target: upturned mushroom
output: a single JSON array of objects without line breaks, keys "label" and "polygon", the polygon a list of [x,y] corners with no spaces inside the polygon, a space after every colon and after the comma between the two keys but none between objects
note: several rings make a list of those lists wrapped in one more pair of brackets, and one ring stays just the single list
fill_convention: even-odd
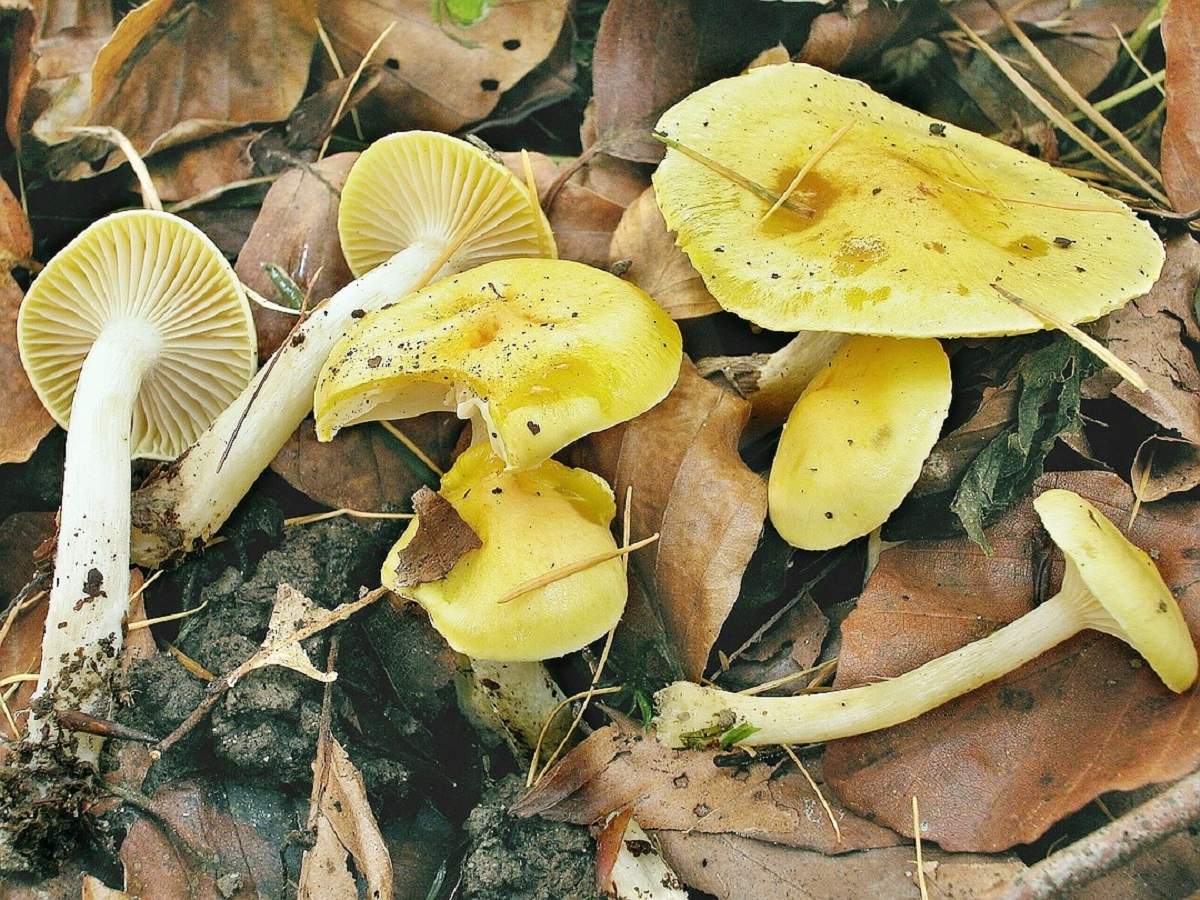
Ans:
[{"label": "upturned mushroom", "polygon": [[951,401],[950,363],[938,340],[855,336],[849,339],[820,374],[813,378],[795,404],[783,428],[769,478],[768,506],[771,523],[787,542],[802,549],[819,550],[841,546],[876,529],[898,507],[917,480],[925,460],[937,440]]},{"label": "upturned mushroom", "polygon": [[[247,384],[256,366],[255,333],[248,304],[235,274],[213,243],[189,222],[161,212],[143,210],[117,213],[92,224],[53,258],[35,280],[20,307],[17,326],[21,359],[31,382],[49,413],[68,431],[59,531],[42,651],[42,666],[28,724],[27,744],[56,743],[60,733],[53,711],[67,708],[106,718],[110,713],[112,677],[118,664],[129,592],[130,502],[130,458],[171,459],[184,449]],[[67,750],[95,764],[100,739],[80,734]]]},{"label": "upturned mushroom", "polygon": [[635,417],[664,399],[676,381],[683,353],[679,328],[653,300],[640,289],[608,273],[578,263],[543,259],[513,259],[490,263],[444,280],[358,322],[330,355],[318,381],[314,404],[318,439],[328,441],[343,427],[370,420],[403,418],[445,409],[472,421],[474,441],[487,440],[509,470],[533,468],[576,439]]},{"label": "upturned mushroom", "polygon": [[169,467],[135,494],[134,560],[155,566],[174,553],[189,550],[215,533],[310,410],[318,373],[329,351],[357,319],[428,284],[440,273],[460,271],[498,258],[556,255],[550,227],[534,196],[506,167],[465,142],[437,133],[414,131],[383,137],[364,152],[352,169],[342,190],[338,225],[343,251],[356,279],[312,311],[247,387],[175,465]]},{"label": "upturned mushroom", "polygon": [[1045,491],[1033,504],[1050,536],[1065,555],[1065,569],[1060,592],[1025,615],[985,637],[890,680],[831,692],[790,697],[766,697],[732,693],[682,682],[672,684],[656,695],[658,739],[672,746],[684,746],[690,735],[723,721],[735,722],[750,733],[738,742],[747,745],[789,744],[825,741],[882,729],[909,720],[1012,671],[1081,631],[1092,629],[1117,637],[1137,650],[1171,691],[1183,692],[1197,679],[1197,651],[1177,602],[1147,553],[1130,543],[1112,523],[1082,497],[1065,489]]}]

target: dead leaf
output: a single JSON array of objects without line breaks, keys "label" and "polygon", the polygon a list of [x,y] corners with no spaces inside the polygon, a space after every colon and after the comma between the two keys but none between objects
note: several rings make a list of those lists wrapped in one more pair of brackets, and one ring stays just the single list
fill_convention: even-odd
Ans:
[{"label": "dead leaf", "polygon": [[[634,202],[650,185],[650,169],[648,165],[630,161],[601,152],[596,152],[587,162],[577,178],[579,184],[590,189],[624,208]],[[584,151],[590,150],[599,140],[596,130],[595,99],[590,98],[585,109],[580,131],[581,145]]]},{"label": "dead leaf", "polygon": [[1106,317],[1090,330],[1120,358],[1142,374],[1150,390],[1143,392],[1122,381],[1107,368],[1089,379],[1089,389],[1096,394],[1094,383],[1101,379],[1112,386],[1112,393],[1164,428],[1175,432],[1193,444],[1200,444],[1200,372],[1191,348],[1200,344],[1200,327],[1197,323],[1194,302],[1200,279],[1200,245],[1186,233],[1167,242],[1167,258],[1160,278],[1145,296],[1135,299]]},{"label": "dead leaf", "polygon": [[29,582],[35,571],[34,551],[45,541],[54,536],[56,529],[56,514],[52,512],[18,512],[10,515],[0,523],[0,608],[23,587]]},{"label": "dead leaf", "polygon": [[276,0],[251,7],[234,0],[179,4],[172,0],[150,0],[126,15],[96,59],[92,72],[90,124],[114,127],[123,132],[142,156],[250,123],[285,120],[304,92],[316,37],[316,0]]},{"label": "dead leaf", "polygon": [[[358,154],[344,153],[331,156],[310,166],[292,169],[281,176],[270,188],[249,236],[239,253],[235,271],[244,284],[277,303],[283,300],[262,266],[272,262],[285,271],[302,292],[310,293],[310,304],[320,303],[354,278],[342,254],[337,226],[340,191]],[[270,356],[296,323],[295,317],[256,305],[253,310],[261,359]]]},{"label": "dead leaf", "polygon": [[422,487],[413,496],[412,501],[418,524],[417,530],[412,539],[395,557],[395,585],[414,585],[437,581],[445,577],[464,554],[483,546],[479,537],[461,517],[451,504],[440,495],[427,487]]},{"label": "dead leaf", "polygon": [[[1008,8],[1011,16],[1020,24],[1032,26],[1037,30],[1064,35],[1082,35],[1107,38],[1112,37],[1114,26],[1126,35],[1135,29],[1154,5],[1152,0],[1091,0],[1085,3],[1078,3],[1073,0],[1001,0],[1000,5]],[[971,28],[986,37],[1006,31],[1004,23],[985,0],[964,0],[955,10]]]},{"label": "dead leaf", "polygon": [[89,875],[85,875],[81,883],[81,893],[80,900],[125,900],[131,896],[120,890],[110,888],[99,880]]},{"label": "dead leaf", "polygon": [[581,448],[585,467],[608,480],[622,504],[628,487],[633,486],[632,534],[662,533],[659,542],[631,558],[634,581],[647,588],[649,597],[631,596],[625,629],[639,616],[660,619],[687,678],[700,678],[710,652],[739,593],[743,573],[756,547],[766,515],[766,484],[742,462],[736,447],[749,414],[749,404],[702,379],[685,359],[677,385],[662,403],[630,422],[591,436]]},{"label": "dead leaf", "polygon": [[601,823],[614,811],[630,806],[634,817],[645,829],[736,835],[830,853],[843,853],[861,848],[890,846],[900,841],[896,834],[844,810],[826,788],[824,792],[842,829],[840,845],[825,812],[807,780],[790,763],[782,774],[761,763],[746,769],[716,767],[710,752],[671,750],[630,725],[614,724],[593,733],[564,757],[539,784],[513,807],[513,813],[581,824]]},{"label": "dead leaf", "polygon": [[280,896],[285,894],[286,879],[279,844],[256,829],[258,818],[244,819],[233,812],[232,788],[216,780],[192,780],[172,783],[157,790],[152,799],[158,819],[139,814],[122,844],[119,856],[125,867],[126,891],[135,897],[190,898],[222,898],[226,900],[254,900],[259,897]]},{"label": "dead leaf", "polygon": [[427,128],[449,132],[488,116],[502,95],[547,57],[556,42],[566,16],[568,0],[492,4],[481,21],[469,27],[459,27],[443,14],[440,26],[432,15],[442,7],[427,0],[320,0],[320,17],[347,72],[353,70],[369,47],[390,24],[398,23],[380,46],[373,59],[385,67],[384,78],[371,101],[364,105],[364,116],[380,118],[387,128]]},{"label": "dead leaf", "polygon": [[[686,900],[689,896],[683,883],[667,864],[659,851],[656,840],[646,833],[636,821],[630,820],[624,829],[616,857],[610,870],[608,889],[613,900]],[[599,873],[599,858],[596,866]]]},{"label": "dead leaf", "polygon": [[337,672],[325,672],[315,667],[298,640],[291,639],[297,631],[329,614],[328,610],[318,606],[310,599],[287,583],[279,583],[274,605],[262,647],[246,665],[244,674],[265,667],[275,665],[286,667],[319,682],[327,683],[336,680]]},{"label": "dead leaf", "polygon": [[[1138,486],[1143,502],[1154,502],[1171,494],[1190,490],[1200,484],[1200,448],[1188,441],[1164,435],[1152,435],[1139,447],[1131,467],[1130,482]],[[1142,467],[1147,465],[1150,469],[1147,475]],[[1146,479],[1143,486],[1141,479],[1144,475]]]},{"label": "dead leaf", "polygon": [[1162,172],[1168,196],[1178,212],[1189,212],[1200,207],[1200,69],[1195,64],[1200,55],[1200,0],[1172,0],[1162,17],[1161,32],[1166,58],[1167,112],[1162,134],[1161,158]]},{"label": "dead leaf", "polygon": [[783,64],[790,62],[790,53],[781,42],[760,52],[746,67],[747,71],[765,66]]},{"label": "dead leaf", "polygon": [[[1200,764],[1200,690],[1172,695],[1131,647],[1091,630],[1046,653],[1019,670],[919,718],[884,731],[829,744],[824,767],[831,786],[848,807],[911,836],[911,794],[920,796],[923,836],[951,850],[997,850],[1035,839],[1050,825],[1107,790],[1127,790],[1184,775]],[[1010,622],[1031,609],[1047,553],[1029,499],[988,530],[996,552],[989,558],[967,540],[912,541],[885,552],[854,613],[844,622],[837,688],[900,674]],[[1200,561],[1196,503],[1167,501],[1143,507],[1129,537],[1151,553],[1177,597],[1194,635],[1200,635]],[[1034,495],[1057,486],[1077,491],[1118,524],[1127,522],[1133,495],[1121,479],[1103,472],[1046,474],[1035,483]]]},{"label": "dead leaf", "polygon": [[[921,895],[917,886],[913,847],[890,847],[831,857],[823,854],[735,836],[696,833],[657,832],[665,858],[688,885],[723,900],[742,900],[751,896],[778,900],[857,900],[868,896],[894,900],[919,900]],[[926,845],[924,852],[925,868],[931,896],[959,900],[985,897],[990,887],[1025,868],[1016,858],[947,853]]]},{"label": "dead leaf", "polygon": [[[366,511],[396,511],[408,508],[409,499],[424,483],[423,466],[417,468],[408,452],[392,435],[376,424],[345,430],[336,443],[321,443],[316,440],[313,424],[310,418],[305,420],[272,461],[269,467],[295,488],[317,502],[333,508],[347,508]],[[434,414],[404,421],[402,425],[405,436],[416,442],[435,462],[444,463],[463,423],[443,415]]]},{"label": "dead leaf", "polygon": [[[37,674],[40,668],[42,635],[44,628],[47,605],[44,599],[17,612],[12,625],[0,644],[0,680],[22,674]],[[36,686],[36,681],[20,683],[12,696],[8,695],[9,687],[0,688],[9,711],[20,729],[24,729],[24,715]],[[6,742],[14,737],[8,718],[0,714],[0,736],[5,737],[5,742],[0,742],[0,765],[4,761],[10,745]],[[4,621],[10,613],[7,608],[0,622]]]},{"label": "dead leaf", "polygon": [[[588,188],[569,181],[551,197],[547,198],[546,193],[558,178],[560,169],[548,156],[534,152],[530,156],[536,185],[556,240],[559,257],[602,268],[607,268],[610,241],[624,211],[623,207]],[[519,153],[502,153],[499,158],[524,181],[524,171]]]},{"label": "dead leaf", "polygon": [[[714,678],[726,690],[741,690],[776,680],[810,668],[818,658],[829,629],[829,621],[814,601],[805,593],[777,619],[772,620],[748,640],[744,648],[731,656],[731,663],[728,669],[724,669]],[[806,683],[803,679],[797,679],[773,692],[787,694],[804,687]]]},{"label": "dead leaf", "polygon": [[19,154],[21,146],[20,116],[28,89],[33,79],[35,60],[33,48],[37,27],[37,18],[34,10],[28,1],[0,8],[0,18],[11,23],[11,45],[9,49],[8,69],[5,90],[5,130],[10,144]]},{"label": "dead leaf", "polygon": [[231,183],[249,178],[254,174],[255,165],[250,153],[250,147],[262,133],[248,128],[209,137],[198,141],[175,147],[154,156],[146,163],[162,201],[178,201],[193,198],[203,193]]},{"label": "dead leaf", "polygon": [[0,330],[0,380],[5,386],[6,396],[0,411],[0,464],[26,461],[53,426],[53,421],[42,405],[27,378],[17,347],[16,319],[24,294],[9,272],[19,261],[28,260],[32,253],[32,234],[24,210],[5,182],[0,178]]},{"label": "dead leaf", "polygon": [[699,35],[687,0],[613,0],[605,9],[597,35],[593,59],[593,80],[597,135],[604,152],[630,161],[654,163],[662,159],[665,149],[650,133],[660,114],[695,88],[697,79]]},{"label": "dead leaf", "polygon": [[872,3],[856,12],[854,7],[820,14],[814,19],[805,42],[795,57],[797,61],[811,64],[835,72],[851,72],[893,44],[905,21],[919,4],[906,4],[895,6]]},{"label": "dead leaf", "polygon": [[685,319],[720,312],[721,308],[705,287],[703,281],[686,256],[676,245],[656,204],[653,188],[647,188],[625,211],[613,233],[607,261],[611,265],[629,263],[622,276],[650,294],[674,319]]},{"label": "dead leaf", "polygon": [[613,869],[624,846],[624,838],[632,819],[633,810],[631,806],[610,815],[596,836],[596,888],[602,894],[611,894]]},{"label": "dead leaf", "polygon": [[480,133],[486,129],[515,125],[522,122],[537,111],[569,98],[578,92],[575,82],[578,68],[574,53],[577,39],[577,34],[573,18],[568,16],[554,46],[548,56],[501,97],[500,101],[487,119],[471,128],[471,133]]},{"label": "dead leaf", "polygon": [[299,897],[303,900],[336,900],[358,897],[354,879],[344,860],[348,851],[367,884],[367,897],[377,900],[389,900],[394,896],[392,862],[368,800],[362,776],[337,740],[330,737],[314,764],[314,793],[318,797],[317,810],[316,846],[304,853],[299,884]]}]

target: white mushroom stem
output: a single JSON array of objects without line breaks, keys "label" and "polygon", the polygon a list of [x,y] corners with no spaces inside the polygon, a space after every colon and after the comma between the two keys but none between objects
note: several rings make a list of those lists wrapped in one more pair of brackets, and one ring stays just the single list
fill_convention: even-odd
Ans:
[{"label": "white mushroom stem", "polygon": [[345,286],[314,311],[277,350],[241,394],[174,464],[134,495],[133,559],[140,565],[156,566],[174,554],[192,549],[209,539],[220,527],[311,410],[314,390],[321,368],[332,349],[359,315],[379,308],[425,286],[441,270],[455,247],[439,239],[412,244],[363,276]]},{"label": "white mushroom stem", "polygon": [[710,357],[697,362],[697,370],[705,377],[720,372],[737,391],[751,403],[752,414],[742,440],[751,440],[782,424],[810,381],[826,366],[848,338],[846,334],[831,332],[805,332],[798,335],[774,353],[739,356]]},{"label": "white mushroom stem", "polygon": [[[499,662],[470,658],[470,669],[461,672],[457,685],[459,704],[463,711],[476,725],[502,737],[516,758],[524,762],[530,760],[548,717],[563,711],[565,696],[542,662]],[[570,715],[560,715],[542,740],[553,749],[565,734]]]},{"label": "white mushroom stem", "polygon": [[1062,589],[1056,596],[991,634],[895,678],[859,687],[790,697],[766,697],[728,692],[679,681],[656,694],[658,739],[671,746],[683,746],[685,735],[711,727],[719,719],[747,724],[757,730],[736,743],[744,745],[804,744],[836,739],[883,729],[911,719],[1014,670],[1081,631],[1089,628],[1121,636],[1121,628],[1089,591],[1073,565],[1068,563]]},{"label": "white mushroom stem", "polygon": [[[51,712],[55,709],[76,709],[102,718],[110,715],[111,681],[117,669],[129,600],[130,470],[130,433],[135,401],[143,378],[161,351],[161,339],[152,325],[129,318],[106,324],[84,361],[73,400],[66,449],[63,491],[55,566],[42,646],[42,664],[28,724],[28,740],[35,745],[55,739],[60,729]],[[94,736],[79,734],[77,756],[95,765],[102,741]]]}]

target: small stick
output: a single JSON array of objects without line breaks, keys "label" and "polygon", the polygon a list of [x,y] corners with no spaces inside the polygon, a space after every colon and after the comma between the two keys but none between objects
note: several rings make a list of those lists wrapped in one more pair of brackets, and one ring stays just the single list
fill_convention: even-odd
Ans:
[{"label": "small stick", "polygon": [[[319,17],[314,17],[318,35],[323,46],[339,79],[344,78],[345,74],[344,68],[330,38]],[[365,139],[357,109],[351,109],[350,114],[358,140],[362,143]]]},{"label": "small stick", "polygon": [[68,730],[74,732],[82,732],[108,738],[155,745],[159,739],[155,736],[129,727],[117,722],[93,716],[78,710],[57,710],[55,714],[60,723]]},{"label": "small stick", "polygon": [[397,513],[362,511],[344,507],[329,511],[288,518],[283,521],[285,527],[309,524],[334,518],[346,516],[354,518],[379,519],[411,519],[415,517],[415,513]]},{"label": "small stick", "polygon": [[671,149],[678,151],[770,204],[779,202],[782,207],[806,217],[812,217],[815,213],[814,209],[787,198],[781,200],[780,196],[722,164],[685,145],[677,140],[659,132],[652,132],[653,137]]},{"label": "small stick", "polygon": [[165,615],[158,617],[139,620],[128,624],[127,630],[132,631],[186,618],[199,613],[207,607],[209,601],[205,601],[200,606],[172,614]]},{"label": "small stick", "polygon": [[636,551],[658,540],[660,535],[656,533],[638,542],[571,563],[561,568],[536,577],[520,584],[501,597],[497,602],[501,604],[507,603],[529,592],[553,583],[610,560]]},{"label": "small stick", "polygon": [[1084,838],[1055,853],[1021,873],[988,895],[993,900],[1035,900],[1068,895],[1200,820],[1200,772],[1195,772],[1162,793]]},{"label": "small stick", "polygon": [[127,137],[118,129],[106,126],[77,126],[64,129],[70,132],[98,137],[116,146],[125,156],[139,183],[143,198],[144,207],[159,212],[164,211],[159,195],[144,161]]},{"label": "small stick", "polygon": [[842,126],[823,144],[812,153],[799,170],[782,194],[761,218],[760,223],[765,223],[790,197],[797,188],[805,176],[810,173],[816,165],[855,125],[855,121],[851,120]]}]

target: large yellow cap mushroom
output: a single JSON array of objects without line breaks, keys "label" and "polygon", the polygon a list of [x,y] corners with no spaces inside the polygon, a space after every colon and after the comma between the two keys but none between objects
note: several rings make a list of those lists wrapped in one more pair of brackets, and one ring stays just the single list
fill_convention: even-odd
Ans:
[{"label": "large yellow cap mushroom", "polygon": [[[667,138],[693,152],[669,149],[653,180],[664,219],[721,306],[765,328],[913,336],[990,336],[1036,331],[1046,324],[999,294],[994,284],[1072,323],[1094,320],[1147,291],[1159,275],[1165,251],[1150,227],[1121,203],[1046,164],[992,140],[912,111],[878,94],[863,84],[801,63],[763,67],[704,87],[665,112],[657,127]],[[695,158],[695,153],[779,195],[811,159],[815,160],[790,198],[810,215],[782,207],[764,221],[771,202]]]},{"label": "large yellow cap mushroom", "polygon": [[796,547],[813,550],[838,547],[877,528],[898,507],[919,476],[924,461],[937,439],[951,399],[951,378],[948,358],[936,339],[904,339],[855,336],[840,349],[828,366],[809,383],[785,424],[769,478],[769,510],[771,521],[782,537]]},{"label": "large yellow cap mushroom", "polygon": [[341,427],[364,421],[403,418],[437,410],[456,410],[461,418],[470,418],[510,469],[524,469],[538,464],[575,439],[635,417],[660,401],[676,382],[682,355],[679,327],[640,289],[608,273],[581,264],[559,260],[515,259],[487,264],[444,280],[364,319],[333,349],[318,382],[314,404],[318,438],[329,441]]},{"label": "large yellow cap mushroom", "polygon": [[482,548],[466,553],[443,580],[412,586],[398,584],[395,576],[398,554],[414,538],[420,520],[412,522],[385,561],[381,575],[382,583],[419,602],[429,613],[432,623],[454,649],[473,657],[499,661],[533,661],[556,657],[576,650],[614,628],[625,606],[627,587],[622,560],[613,558],[502,602],[512,589],[567,565],[616,550],[616,544],[608,526],[616,513],[612,491],[599,476],[549,460],[526,472],[509,472],[485,443],[466,450],[443,479],[440,492],[482,541]]}]

